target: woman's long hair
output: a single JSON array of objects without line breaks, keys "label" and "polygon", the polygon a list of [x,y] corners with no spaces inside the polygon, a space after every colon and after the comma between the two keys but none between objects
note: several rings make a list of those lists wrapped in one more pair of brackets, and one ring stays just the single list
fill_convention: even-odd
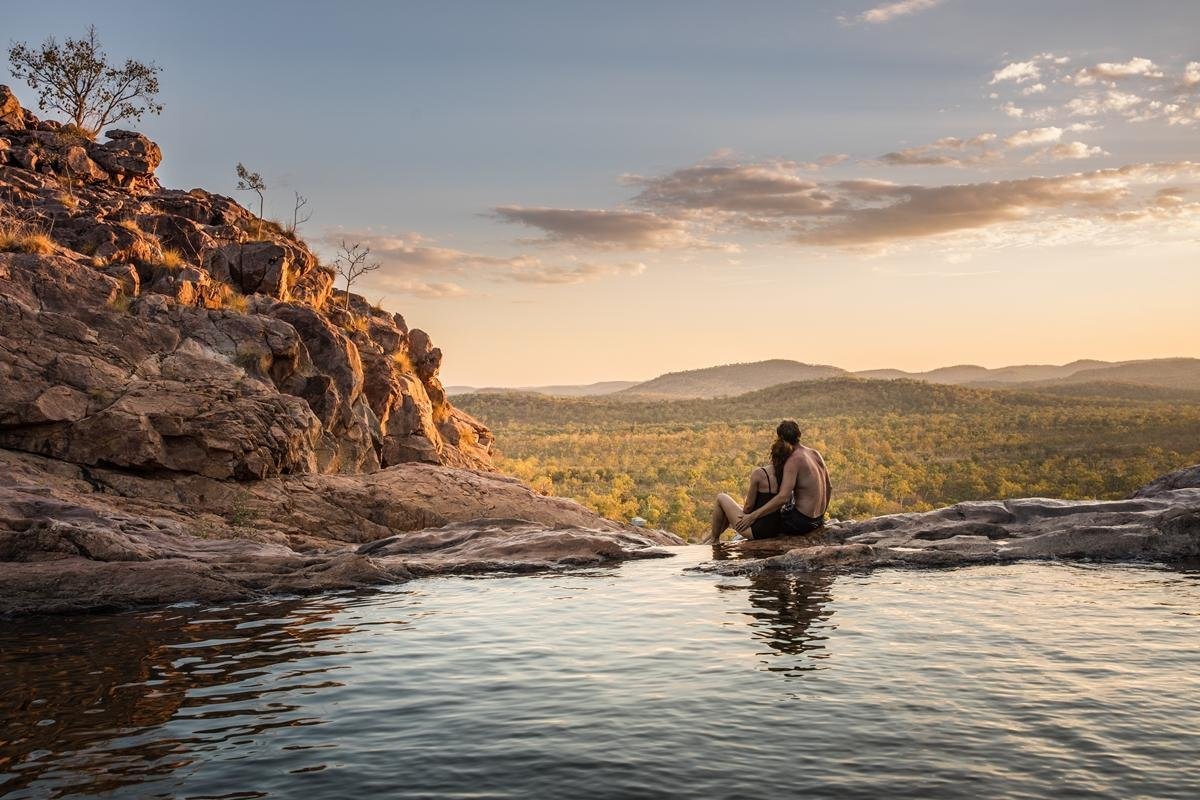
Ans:
[{"label": "woman's long hair", "polygon": [[783,420],[776,429],[777,437],[771,448],[770,455],[776,478],[777,485],[781,485],[783,477],[784,465],[799,444],[801,431],[797,423],[793,420]]}]

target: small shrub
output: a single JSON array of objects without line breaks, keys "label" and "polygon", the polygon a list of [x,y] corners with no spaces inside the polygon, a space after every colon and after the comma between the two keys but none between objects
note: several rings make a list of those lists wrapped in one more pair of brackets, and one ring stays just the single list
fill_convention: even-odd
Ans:
[{"label": "small shrub", "polygon": [[242,496],[236,500],[226,517],[229,523],[235,526],[245,526],[253,520],[254,516],[253,512],[250,508],[246,497]]},{"label": "small shrub", "polygon": [[439,404],[433,406],[431,416],[434,423],[439,425],[446,422],[450,417],[450,412],[448,404]]},{"label": "small shrub", "polygon": [[393,355],[393,359],[399,369],[404,372],[411,373],[415,373],[415,369],[407,350],[405,349],[399,349]]},{"label": "small shrub", "polygon": [[176,249],[170,248],[164,249],[157,265],[170,271],[175,271],[184,267],[186,262],[182,254]]},{"label": "small shrub", "polygon": [[348,316],[343,328],[348,331],[362,333],[367,333],[369,326],[369,321],[368,317],[351,313]]},{"label": "small shrub", "polygon": [[130,297],[123,291],[119,291],[108,301],[108,306],[112,309],[119,312],[126,312],[130,309],[132,301]]},{"label": "small shrub", "polygon": [[219,307],[223,309],[235,311],[239,313],[246,313],[248,309],[248,299],[242,294],[227,284],[222,284],[217,288],[216,300]]},{"label": "small shrub", "polygon": [[31,224],[15,220],[0,221],[0,252],[14,252],[44,255],[52,253],[54,249],[53,240],[44,232],[39,230]]},{"label": "small shrub", "polygon": [[72,194],[63,192],[59,194],[57,199],[62,205],[71,210],[76,210],[79,205],[79,200]]},{"label": "small shrub", "polygon": [[125,219],[118,222],[118,226],[135,233],[143,233],[136,219]]}]

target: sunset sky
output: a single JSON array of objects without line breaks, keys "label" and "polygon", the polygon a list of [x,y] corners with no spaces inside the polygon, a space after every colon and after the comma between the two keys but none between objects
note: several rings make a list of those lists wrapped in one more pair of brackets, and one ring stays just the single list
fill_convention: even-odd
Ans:
[{"label": "sunset sky", "polygon": [[[445,352],[446,384],[515,385],[646,378],[667,371],[774,357],[865,368],[925,369],[950,364],[1060,363],[1082,357],[1112,359],[1200,355],[1200,258],[1200,2],[905,0],[901,2],[624,2],[234,3],[68,3],[44,1],[5,8],[5,42],[77,35],[93,21],[111,56],[153,59],[163,66],[163,113],[136,126],[164,146],[163,184],[236,194],[233,166],[239,160],[265,176],[269,216],[290,215],[293,190],[309,196],[315,214],[301,232],[325,253],[339,237],[366,242],[384,264],[361,289],[427,331]],[[28,106],[31,92],[5,76]]]}]

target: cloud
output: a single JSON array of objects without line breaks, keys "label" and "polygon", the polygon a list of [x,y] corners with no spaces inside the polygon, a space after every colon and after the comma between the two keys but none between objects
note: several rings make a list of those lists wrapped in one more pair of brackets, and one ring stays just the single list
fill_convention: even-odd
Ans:
[{"label": "cloud", "polygon": [[[1015,223],[1043,222],[1049,219],[1089,219],[1130,209],[1145,187],[1182,175],[1200,179],[1200,164],[1181,162],[1173,164],[1145,164],[1048,177],[927,186],[866,179],[818,181],[798,174],[791,161],[718,165],[702,164],[673,171],[660,177],[640,179],[643,190],[632,202],[653,208],[656,213],[710,226],[711,230],[776,234],[801,244],[824,247],[861,248]],[[1063,130],[1031,130],[1017,137],[1013,146],[1050,145],[1034,155],[1043,160],[1078,159],[1104,153],[1081,142],[1059,143]],[[977,140],[948,137],[937,141],[947,148]],[[996,142],[996,147],[1009,146],[1005,140]]]},{"label": "cloud", "polygon": [[323,241],[331,248],[344,241],[360,243],[370,248],[372,259],[381,262],[382,269],[364,276],[363,283],[374,289],[408,294],[429,299],[459,298],[471,293],[460,281],[510,282],[551,285],[580,283],[607,277],[639,274],[646,268],[643,264],[626,262],[613,264],[583,263],[568,259],[563,263],[548,263],[539,258],[523,255],[509,257],[484,255],[436,245],[432,240],[415,233],[399,234],[340,230],[327,233]]},{"label": "cloud", "polygon": [[[1002,161],[1006,150],[1017,150],[1060,142],[1064,131],[1061,127],[1047,126],[1019,131],[1001,139],[994,133],[981,133],[969,139],[954,137],[944,137],[933,142],[882,154],[874,163],[889,167],[972,167]],[[1025,161],[1056,161],[1065,158],[1082,158],[1094,155],[1104,155],[1104,151],[1097,148],[1087,149],[1087,144],[1073,143],[1060,149],[1044,149]],[[1073,131],[1090,131],[1093,127],[1085,122],[1068,128]]]},{"label": "cloud", "polygon": [[998,137],[993,133],[982,133],[968,139],[963,139],[956,137],[943,137],[931,143],[886,153],[877,159],[878,163],[889,166],[906,166],[923,165],[963,167],[995,160],[1001,156],[989,147]]},{"label": "cloud", "polygon": [[1039,145],[1059,140],[1064,132],[1061,128],[1051,126],[1020,131],[1005,138],[1004,145],[1010,148],[1015,148]]},{"label": "cloud", "polygon": [[[1071,117],[1120,117],[1131,124],[1164,119],[1170,126],[1190,126],[1200,122],[1200,61],[1157,62],[1137,55],[1121,61],[1100,62],[1071,71],[1065,65],[1070,59],[1043,52],[1022,61],[1011,62],[993,73],[989,81],[988,98],[998,102],[997,109],[1008,116],[1031,123],[1047,123]],[[1037,109],[1024,108],[1022,99],[1034,96],[1050,98],[1054,103]],[[995,87],[997,83],[1010,85],[1007,94],[1003,86]],[[1141,88],[1134,81],[1142,81]]]},{"label": "cloud", "polygon": [[447,282],[429,282],[399,277],[394,275],[370,273],[361,280],[365,287],[359,291],[369,291],[374,290],[414,296],[424,299],[448,299],[468,296],[470,292],[458,284]]},{"label": "cloud", "polygon": [[601,248],[617,248],[655,250],[699,244],[688,235],[686,226],[680,221],[641,211],[551,208],[539,207],[504,206],[493,209],[493,213],[499,221],[536,228],[544,232],[545,236],[539,243],[569,243]]},{"label": "cloud", "polygon": [[1041,149],[1026,159],[1024,163],[1035,163],[1043,161],[1078,160],[1101,156],[1111,155],[1099,146],[1091,146],[1079,141],[1073,141],[1068,143],[1060,143],[1053,146]]},{"label": "cloud", "polygon": [[626,182],[641,186],[642,190],[632,201],[638,205],[657,210],[667,209],[677,213],[700,212],[730,214],[754,217],[794,216],[827,212],[832,201],[814,179],[797,174],[802,165],[787,160],[746,164],[700,164],[653,178],[629,177]]},{"label": "cloud", "polygon": [[1125,62],[1102,62],[1090,67],[1082,68],[1070,79],[1077,85],[1083,86],[1094,84],[1097,80],[1114,81],[1135,77],[1154,78],[1163,78],[1164,74],[1161,68],[1148,58],[1134,57]]},{"label": "cloud", "polygon": [[849,189],[841,200],[839,213],[813,221],[799,220],[792,234],[793,240],[804,244],[856,248],[981,229],[997,225],[1030,221],[1057,222],[1093,219],[1147,207],[1144,188],[1184,175],[1193,179],[1200,178],[1200,162],[1138,164],[1074,174],[1003,181],[933,186],[893,186],[884,191],[865,196]]},{"label": "cloud", "polygon": [[830,154],[824,155],[813,161],[799,164],[800,167],[808,171],[817,171],[840,164],[850,159],[849,154]]},{"label": "cloud", "polygon": [[994,72],[990,84],[995,84],[1008,81],[1022,83],[1040,78],[1041,74],[1040,68],[1036,60],[1009,63],[1000,69]]},{"label": "cloud", "polygon": [[1144,98],[1132,93],[1115,90],[1109,90],[1103,94],[1091,93],[1071,100],[1063,107],[1072,116],[1096,116],[1107,113],[1127,114],[1136,106],[1144,102]]},{"label": "cloud", "polygon": [[872,24],[881,24],[889,22],[898,17],[910,15],[931,9],[941,4],[942,0],[899,0],[895,2],[885,3],[863,12],[856,17],[856,21]]},{"label": "cloud", "polygon": [[553,266],[541,266],[512,272],[504,276],[507,280],[523,283],[552,284],[576,284],[604,277],[634,275],[639,275],[646,270],[645,264],[638,262],[624,262],[615,264],[582,263]]}]

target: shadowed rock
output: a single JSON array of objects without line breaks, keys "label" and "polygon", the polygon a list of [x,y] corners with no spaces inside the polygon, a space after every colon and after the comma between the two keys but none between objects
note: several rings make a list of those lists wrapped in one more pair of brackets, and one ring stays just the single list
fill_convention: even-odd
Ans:
[{"label": "shadowed rock", "polygon": [[0,450],[0,613],[72,612],[191,600],[203,602],[251,597],[267,593],[297,593],[368,586],[432,574],[543,570],[665,555],[661,547],[683,543],[666,532],[634,529],[604,519],[569,500],[539,496],[519,481],[489,473],[421,464],[406,464],[364,475],[309,474],[240,483],[194,474],[139,474],[112,468],[78,466],[50,459]]}]

